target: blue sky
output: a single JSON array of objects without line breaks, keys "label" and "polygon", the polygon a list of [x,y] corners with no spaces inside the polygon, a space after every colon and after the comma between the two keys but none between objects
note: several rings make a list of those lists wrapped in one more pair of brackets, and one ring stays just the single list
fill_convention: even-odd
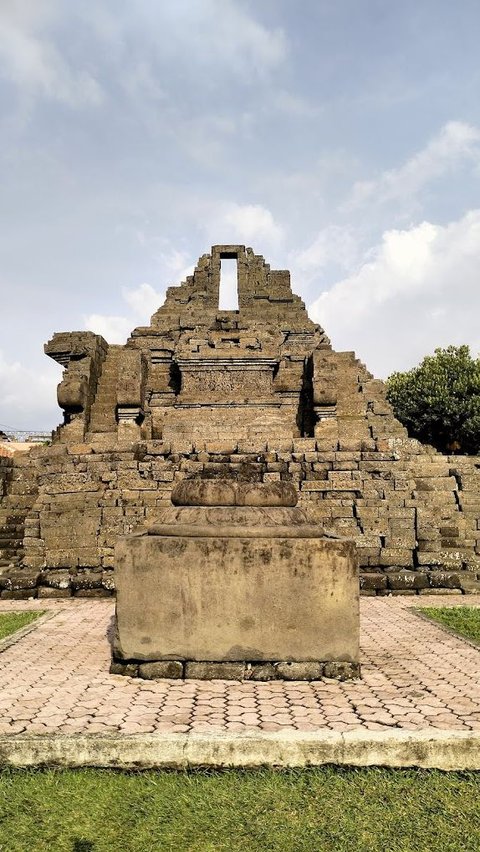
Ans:
[{"label": "blue sky", "polygon": [[89,328],[121,343],[133,326],[145,323],[162,301],[166,286],[180,282],[195,262],[214,243],[248,243],[274,267],[291,269],[293,289],[305,299],[312,317],[325,328],[335,348],[353,350],[379,378],[412,366],[437,346],[467,343],[479,354],[480,262],[480,5],[477,0],[421,0],[392,3],[385,0],[161,0],[2,0],[0,7],[0,307],[0,423],[19,428],[52,428],[61,419],[54,394],[60,368],[43,355],[43,343],[56,331]]}]

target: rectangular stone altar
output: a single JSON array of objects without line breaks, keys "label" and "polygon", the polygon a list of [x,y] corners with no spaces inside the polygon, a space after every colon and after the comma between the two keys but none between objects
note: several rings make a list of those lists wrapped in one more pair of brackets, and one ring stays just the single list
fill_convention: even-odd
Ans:
[{"label": "rectangular stone altar", "polygon": [[[299,508],[238,505],[241,488],[230,484],[236,506],[183,506],[150,530],[122,538],[116,547],[117,623],[118,636],[114,650],[115,665],[137,666],[140,676],[235,677],[313,679],[324,676],[354,677],[359,671],[359,603],[358,572],[353,542],[323,536],[323,529],[308,524]],[[256,485],[249,488],[250,498],[268,503],[267,486]],[[213,500],[219,502],[218,484],[206,483],[218,490]],[[183,490],[195,484],[183,482]]]}]

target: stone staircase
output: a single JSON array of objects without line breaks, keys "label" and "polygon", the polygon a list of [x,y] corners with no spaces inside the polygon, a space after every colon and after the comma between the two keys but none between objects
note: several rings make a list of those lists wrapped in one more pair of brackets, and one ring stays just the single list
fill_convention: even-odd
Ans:
[{"label": "stone staircase", "polygon": [[9,464],[2,458],[2,469],[0,473],[0,568],[11,568],[21,565],[24,554],[24,543],[26,520],[35,501],[38,491],[35,467],[30,463],[29,454],[25,454],[22,458],[15,458],[15,463]]},{"label": "stone staircase", "polygon": [[116,434],[117,428],[116,415],[119,360],[123,347],[119,345],[110,345],[108,351],[98,383],[95,398],[91,408],[88,433],[87,437],[92,438],[97,433],[111,433]]},{"label": "stone staircase", "polygon": [[[11,566],[15,566],[19,564],[23,555],[24,516],[12,507],[2,505],[0,512],[0,567]],[[7,503],[7,497],[4,502]]]}]

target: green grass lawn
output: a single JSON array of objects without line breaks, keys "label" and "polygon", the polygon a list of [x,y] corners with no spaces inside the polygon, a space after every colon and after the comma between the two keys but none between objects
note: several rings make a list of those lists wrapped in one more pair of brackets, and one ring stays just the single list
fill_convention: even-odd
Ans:
[{"label": "green grass lawn", "polygon": [[0,613],[0,640],[31,623],[41,615],[44,614],[43,611],[32,611],[28,612]]},{"label": "green grass lawn", "polygon": [[438,608],[430,607],[421,608],[420,612],[435,621],[453,630],[462,636],[473,640],[480,643],[480,608],[464,606],[456,606],[451,608],[447,607]]},{"label": "green grass lawn", "polygon": [[129,773],[110,770],[3,770],[0,774],[0,850],[7,852],[64,852],[170,852],[227,850],[231,852],[299,852],[303,850],[337,852],[430,852],[441,848],[442,852],[477,852],[480,848],[480,773],[442,773],[437,771],[369,769],[344,769],[325,767],[304,770],[272,771],[177,772],[155,771]]}]

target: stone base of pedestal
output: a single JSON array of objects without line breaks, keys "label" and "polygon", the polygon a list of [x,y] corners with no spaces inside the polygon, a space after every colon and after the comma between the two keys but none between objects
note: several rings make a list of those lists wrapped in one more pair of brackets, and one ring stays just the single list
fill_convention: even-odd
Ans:
[{"label": "stone base of pedestal", "polygon": [[257,530],[255,537],[248,537],[246,528],[239,529],[230,537],[212,527],[199,536],[197,528],[178,525],[176,537],[170,527],[164,527],[165,535],[154,532],[124,538],[117,546],[117,566],[116,637],[113,644],[114,671],[146,677],[229,678],[314,680],[323,677],[358,676],[359,645],[358,580],[354,546],[351,542],[315,536],[316,530],[304,525],[291,529]]},{"label": "stone base of pedestal", "polygon": [[312,680],[324,677],[354,677],[359,675],[359,581],[354,542],[327,536],[321,528],[310,523],[302,510],[294,507],[296,492],[290,484],[276,483],[270,486],[223,482],[185,481],[172,491],[173,508],[163,510],[159,523],[144,532],[121,538],[116,546],[116,636],[113,643],[113,671],[142,677]]},{"label": "stone base of pedestal", "polygon": [[160,660],[148,663],[128,662],[113,658],[109,673],[143,678],[145,680],[179,679],[190,680],[320,680],[325,677],[337,680],[350,680],[360,677],[360,663],[333,662],[329,660],[323,663],[309,661],[292,663],[287,661],[266,663],[246,662],[219,663],[209,662],[199,662],[195,660]]},{"label": "stone base of pedestal", "polygon": [[134,661],[117,660],[113,657],[109,673],[142,678],[147,680],[168,679],[187,679],[208,680],[212,679],[266,681],[277,680],[312,681],[327,678],[343,681],[360,677],[360,663],[330,661],[318,662],[311,661],[255,662],[242,661],[228,662],[163,660],[141,663]]}]

